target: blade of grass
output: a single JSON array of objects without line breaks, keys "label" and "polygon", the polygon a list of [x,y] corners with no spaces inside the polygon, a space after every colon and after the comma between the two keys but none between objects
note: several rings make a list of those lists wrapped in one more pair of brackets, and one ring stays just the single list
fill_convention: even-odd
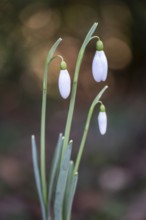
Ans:
[{"label": "blade of grass", "polygon": [[36,144],[35,137],[33,134],[31,138],[32,148],[32,156],[33,164],[35,179],[37,189],[40,203],[42,215],[43,220],[47,220],[45,206],[43,199],[43,196],[41,188],[41,182],[39,168],[38,162],[37,149]]}]

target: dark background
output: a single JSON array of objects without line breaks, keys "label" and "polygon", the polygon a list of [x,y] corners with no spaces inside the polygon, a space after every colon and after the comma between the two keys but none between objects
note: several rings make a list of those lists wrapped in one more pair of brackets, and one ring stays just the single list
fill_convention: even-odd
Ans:
[{"label": "dark background", "polygon": [[[0,220],[19,220],[37,220],[41,219],[38,199],[35,186],[32,166],[30,136],[35,133],[39,145],[40,124],[42,81],[45,59],[50,46],[61,36],[63,40],[56,53],[63,55],[68,67],[71,77],[73,78],[77,54],[87,32],[94,22],[99,23],[96,33],[103,40],[109,65],[108,78],[106,82],[110,87],[104,95],[103,100],[107,110],[108,120],[108,130],[105,136],[99,135],[97,120],[98,108],[96,108],[92,118],[91,124],[79,173],[79,182],[73,208],[73,219],[80,220],[100,220],[146,220],[146,214],[146,107],[145,103],[146,93],[146,1],[110,0],[71,1],[61,0],[43,1],[27,0],[23,1],[15,0],[0,0],[0,7]],[[71,137],[74,141],[74,148],[72,158],[76,158],[77,149],[81,139],[86,117],[90,104],[95,96],[106,83],[94,83],[91,72],[92,61],[95,51],[95,41],[93,40],[87,47],[80,73],[74,117],[71,133]],[[69,100],[65,101],[61,99],[58,91],[57,82],[59,71],[59,62],[55,61],[51,64],[48,85],[48,99],[46,127],[47,147],[47,165],[48,169],[59,132],[64,132]]]}]

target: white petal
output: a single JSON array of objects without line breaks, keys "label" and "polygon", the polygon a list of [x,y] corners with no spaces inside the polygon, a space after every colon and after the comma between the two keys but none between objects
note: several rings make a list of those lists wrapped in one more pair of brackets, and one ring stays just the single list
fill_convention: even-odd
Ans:
[{"label": "white petal", "polygon": [[105,81],[107,77],[108,68],[108,64],[106,56],[104,52],[105,51],[98,51],[100,52],[99,55],[101,59],[103,71],[102,76],[102,81]]},{"label": "white petal", "polygon": [[98,51],[96,51],[96,52],[93,59],[92,66],[92,71],[93,77],[96,82],[100,82],[102,79],[102,65],[101,60],[98,54]]},{"label": "white petal", "polygon": [[60,93],[63,99],[64,97],[64,99],[68,98],[69,94],[70,94],[71,86],[71,81],[70,76],[67,70],[66,69],[64,70],[60,70],[59,78],[58,83]]},{"label": "white petal", "polygon": [[98,118],[98,122],[99,128],[101,135],[104,135],[106,133],[107,125],[107,117],[106,112],[99,112]]},{"label": "white petal", "polygon": [[107,77],[108,64],[107,61],[104,51],[96,51],[95,55],[93,59],[92,66],[92,70],[93,76],[95,80],[95,81],[99,82],[101,81],[105,81]]}]

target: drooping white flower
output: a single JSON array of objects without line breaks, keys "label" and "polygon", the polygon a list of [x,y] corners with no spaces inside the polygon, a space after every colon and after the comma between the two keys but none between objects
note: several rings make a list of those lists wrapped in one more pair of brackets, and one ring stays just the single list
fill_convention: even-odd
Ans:
[{"label": "drooping white flower", "polygon": [[98,117],[98,122],[99,128],[101,135],[104,135],[106,133],[107,127],[107,115],[106,114],[104,105],[102,104],[100,107],[100,111]]},{"label": "drooping white flower", "polygon": [[70,76],[67,69],[65,68],[64,70],[63,66],[64,67],[62,64],[61,68],[58,81],[58,85],[60,94],[61,94],[62,98],[67,99],[70,94],[71,88],[71,81]]},{"label": "drooping white flower", "polygon": [[97,49],[94,56],[92,64],[92,70],[93,78],[94,78],[96,82],[105,81],[107,77],[108,68],[108,64],[106,56],[103,50],[103,45],[102,41],[98,40],[100,41],[97,41],[96,48]]}]

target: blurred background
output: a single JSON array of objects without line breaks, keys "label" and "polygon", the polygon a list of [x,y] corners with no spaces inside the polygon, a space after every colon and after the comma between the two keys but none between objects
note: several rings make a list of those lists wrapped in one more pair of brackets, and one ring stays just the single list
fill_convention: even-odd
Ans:
[{"label": "blurred background", "polygon": [[[131,0],[73,0],[27,0],[23,1],[15,0],[0,0],[0,7],[0,220],[41,220],[38,198],[35,186],[32,166],[30,136],[35,133],[39,147],[42,82],[45,59],[50,46],[60,37],[64,38],[56,53],[63,56],[68,65],[68,69],[73,79],[75,65],[79,49],[88,31],[94,22],[99,23],[96,33],[103,40],[109,65],[108,78],[106,82],[110,87],[103,97],[103,101],[106,106],[108,118],[108,130],[105,136],[100,136],[97,123],[98,107],[94,111],[81,165],[78,186],[73,207],[73,220],[146,220],[146,107],[145,103],[146,95],[146,18],[146,1]],[[72,158],[76,158],[77,149],[81,139],[88,110],[93,98],[106,83],[97,83],[93,80],[91,70],[92,61],[95,51],[95,39],[87,47],[80,73],[75,110],[71,134],[74,141],[74,146]],[[69,102],[61,99],[58,90],[57,82],[59,73],[59,60],[51,63],[48,84],[48,99],[46,127],[47,149],[47,165],[48,171],[53,151],[59,133],[64,131]]]}]

